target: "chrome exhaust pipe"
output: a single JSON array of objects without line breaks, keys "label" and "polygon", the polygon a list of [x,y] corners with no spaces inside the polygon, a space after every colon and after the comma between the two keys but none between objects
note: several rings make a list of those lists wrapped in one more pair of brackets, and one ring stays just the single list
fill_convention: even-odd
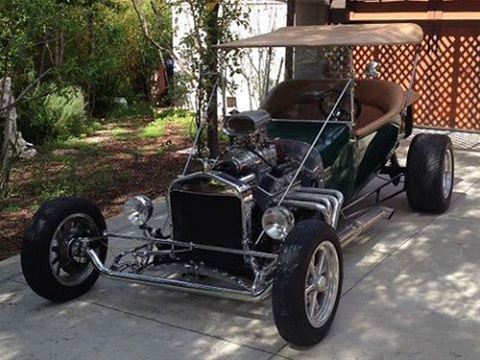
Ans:
[{"label": "chrome exhaust pipe", "polygon": [[271,285],[258,291],[245,291],[222,287],[185,281],[183,280],[165,278],[117,271],[112,270],[106,267],[99,258],[97,253],[92,249],[87,249],[87,253],[96,269],[103,275],[112,279],[158,286],[163,288],[184,291],[199,294],[249,302],[259,302],[267,298],[270,294],[271,290]]},{"label": "chrome exhaust pipe", "polygon": [[375,207],[357,218],[351,223],[347,225],[339,231],[339,237],[342,247],[344,247],[359,236],[363,232],[371,227],[383,218],[386,219],[390,218],[392,215],[394,210],[389,208],[383,207]]},{"label": "chrome exhaust pipe", "polygon": [[344,199],[342,193],[332,189],[300,187],[294,189],[284,197],[283,204],[293,206],[299,208],[304,208],[318,211],[322,214],[326,223],[336,229]]}]

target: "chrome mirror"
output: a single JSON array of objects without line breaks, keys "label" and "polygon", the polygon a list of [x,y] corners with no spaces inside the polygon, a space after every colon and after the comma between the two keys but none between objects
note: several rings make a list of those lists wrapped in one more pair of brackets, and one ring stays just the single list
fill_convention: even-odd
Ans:
[{"label": "chrome mirror", "polygon": [[381,74],[380,71],[381,64],[377,62],[373,61],[372,61],[368,63],[366,67],[365,73],[367,76],[375,79],[380,77]]}]

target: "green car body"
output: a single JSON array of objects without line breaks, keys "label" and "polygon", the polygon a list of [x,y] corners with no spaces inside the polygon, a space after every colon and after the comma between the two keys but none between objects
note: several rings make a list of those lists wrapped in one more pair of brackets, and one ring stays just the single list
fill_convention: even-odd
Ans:
[{"label": "green car body", "polygon": [[[325,172],[324,187],[338,190],[342,192],[347,202],[367,184],[385,164],[394,152],[400,140],[404,135],[401,129],[400,123],[392,122],[385,125],[374,132],[362,137],[355,136],[351,124],[339,124],[332,122],[327,125],[315,147],[321,155]],[[296,140],[311,144],[323,124],[321,122],[275,121],[270,123],[268,131],[270,137]]]}]

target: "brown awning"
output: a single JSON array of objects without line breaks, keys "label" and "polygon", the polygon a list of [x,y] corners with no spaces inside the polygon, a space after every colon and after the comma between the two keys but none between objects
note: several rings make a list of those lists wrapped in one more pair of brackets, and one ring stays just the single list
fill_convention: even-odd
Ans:
[{"label": "brown awning", "polygon": [[304,26],[284,27],[270,33],[264,34],[241,40],[221,44],[216,46],[218,48],[243,48],[266,47],[305,47],[338,46],[377,45],[390,45],[417,44],[421,42],[423,38],[423,33],[422,29],[419,25],[408,23],[391,23],[389,24],[363,24],[341,25],[311,26]]}]

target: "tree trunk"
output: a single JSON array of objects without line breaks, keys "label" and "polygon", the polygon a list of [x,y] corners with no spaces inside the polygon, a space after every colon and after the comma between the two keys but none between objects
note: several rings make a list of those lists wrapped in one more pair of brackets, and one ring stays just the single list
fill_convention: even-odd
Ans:
[{"label": "tree trunk", "polygon": [[[91,8],[88,17],[88,26],[90,34],[90,57],[93,58],[95,54],[96,50],[96,43],[95,12]],[[94,116],[96,104],[96,90],[92,80],[88,80],[87,91],[87,95],[89,111],[88,112],[90,117]]]},{"label": "tree trunk", "polygon": [[[8,167],[9,160],[11,139],[13,130],[11,121],[9,121],[11,109],[8,108],[0,113],[0,120],[3,120],[3,140],[0,155],[0,196],[5,192],[9,177],[9,165]],[[9,78],[4,77],[3,79],[0,79],[0,108],[4,108],[10,105],[12,101],[11,98],[11,82]]]}]

